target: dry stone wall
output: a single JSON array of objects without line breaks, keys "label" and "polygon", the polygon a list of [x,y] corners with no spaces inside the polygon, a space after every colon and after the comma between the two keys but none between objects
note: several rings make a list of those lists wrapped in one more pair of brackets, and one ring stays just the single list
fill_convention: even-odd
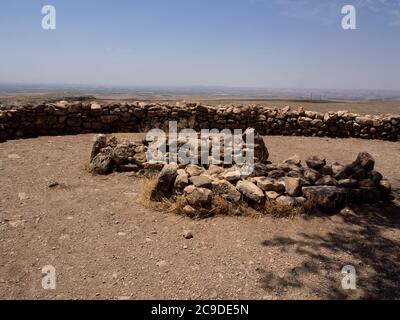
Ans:
[{"label": "dry stone wall", "polygon": [[168,121],[178,121],[178,128],[209,129],[245,129],[249,127],[255,128],[262,135],[298,135],[311,136],[348,137],[400,141],[400,115],[360,115],[345,111],[323,113],[305,110],[301,108],[295,109],[288,107],[281,109],[256,105],[250,106],[206,106],[194,103],[183,103],[176,105],[136,102],[119,102],[107,103],[95,101],[61,101],[54,103],[27,104],[22,106],[0,105],[0,140],[4,140],[42,135],[53,135],[98,132],[141,132],[153,128],[168,129]]},{"label": "dry stone wall", "polygon": [[[249,207],[260,213],[292,213],[297,210],[310,210],[317,206],[321,211],[342,209],[347,203],[360,202],[376,202],[390,198],[391,184],[375,169],[375,159],[368,153],[362,151],[352,163],[345,165],[336,162],[328,164],[323,157],[316,155],[306,158],[304,166],[299,156],[294,156],[281,163],[268,162],[268,150],[265,144],[258,144],[258,152],[255,152],[253,171],[240,170],[247,165],[227,165],[215,160],[202,165],[169,163],[165,164],[148,161],[147,154],[149,150],[147,141],[134,141],[120,140],[100,134],[95,137],[90,157],[90,170],[97,174],[107,174],[113,172],[126,172],[139,177],[154,173],[156,178],[151,190],[149,200],[155,202],[163,202],[166,198],[170,202],[180,203],[178,212],[191,216],[209,216],[219,211],[224,215]],[[221,147],[221,159],[225,157]]]}]

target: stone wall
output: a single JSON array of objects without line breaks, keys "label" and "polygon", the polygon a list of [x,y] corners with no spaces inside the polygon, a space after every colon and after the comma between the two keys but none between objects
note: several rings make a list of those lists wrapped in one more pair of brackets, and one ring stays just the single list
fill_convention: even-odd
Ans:
[{"label": "stone wall", "polygon": [[287,107],[282,109],[260,106],[227,106],[219,107],[205,106],[194,103],[187,103],[173,106],[166,104],[148,104],[141,102],[115,102],[111,103],[82,101],[61,101],[54,103],[44,103],[33,105],[26,104],[22,106],[0,105],[0,140],[4,140],[42,135],[53,135],[98,132],[142,132],[152,128],[168,129],[168,121],[176,120],[179,128],[210,129],[214,128],[245,129],[249,127],[254,128],[264,135],[298,135],[311,136],[350,137],[400,141],[400,115],[382,115],[376,116],[368,115],[362,116],[346,111],[322,113]]},{"label": "stone wall", "polygon": [[[220,162],[225,157],[224,146],[220,146],[220,160],[211,156],[202,165],[169,163],[168,151],[165,155],[165,161],[158,162],[150,161],[147,156],[150,151],[148,141],[136,141],[120,140],[115,137],[107,137],[103,134],[96,135],[90,155],[90,172],[97,174],[108,174],[112,172],[128,172],[133,176],[156,176],[155,180],[148,195],[149,202],[175,203],[175,212],[191,216],[206,217],[217,213],[224,214],[244,214],[251,208],[262,214],[270,213],[280,215],[299,213],[311,213],[316,207],[322,211],[338,210],[351,203],[360,202],[374,202],[390,199],[391,187],[389,181],[385,179],[382,174],[375,170],[375,159],[366,152],[359,153],[356,160],[349,164],[343,165],[337,162],[329,163],[322,157],[316,155],[306,159],[304,166],[299,156],[294,156],[281,163],[273,163],[268,160],[269,152],[264,142],[257,144],[263,138],[255,132],[255,145],[259,145],[254,152],[254,165],[246,164],[228,164]],[[191,146],[197,146],[197,151],[201,148],[199,139],[194,143],[193,139],[184,139],[183,143],[191,142]],[[192,154],[200,159],[200,151]],[[210,156],[212,147],[210,142],[208,152]],[[246,143],[244,137],[242,143]]]}]

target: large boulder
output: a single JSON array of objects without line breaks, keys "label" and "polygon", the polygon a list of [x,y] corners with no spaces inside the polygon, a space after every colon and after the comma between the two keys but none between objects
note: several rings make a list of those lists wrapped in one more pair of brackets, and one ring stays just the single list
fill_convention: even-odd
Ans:
[{"label": "large boulder", "polygon": [[315,185],[320,186],[320,185],[333,186],[338,186],[337,180],[332,177],[333,176],[328,175],[326,176],[324,176],[315,182]]},{"label": "large boulder", "polygon": [[368,153],[366,152],[362,152],[358,154],[357,158],[354,163],[355,166],[358,166],[366,170],[366,171],[370,171],[374,169],[375,162],[374,158]]},{"label": "large boulder", "polygon": [[212,182],[213,190],[216,194],[227,200],[231,202],[237,203],[240,201],[241,197],[241,193],[236,189],[234,185],[233,185],[229,182],[225,180],[217,180]]},{"label": "large boulder", "polygon": [[367,171],[365,169],[355,166],[353,166],[354,170],[354,173],[349,176],[349,178],[357,180],[362,180],[366,178],[367,178]]},{"label": "large boulder", "polygon": [[358,180],[352,179],[341,179],[343,180],[339,180],[338,183],[339,187],[344,188],[356,188],[358,185]]},{"label": "large boulder", "polygon": [[319,172],[323,175],[329,176],[333,175],[333,170],[331,166],[327,165],[323,166],[320,170],[319,168]]},{"label": "large boulder", "polygon": [[326,164],[326,163],[325,159],[315,155],[306,159],[306,163],[308,167],[314,169],[314,170],[318,170],[325,166]]},{"label": "large boulder", "polygon": [[378,184],[383,178],[383,175],[377,171],[373,170],[368,173],[368,177],[376,183]]},{"label": "large boulder", "polygon": [[211,187],[211,180],[209,177],[202,175],[198,176],[194,176],[190,178],[190,182],[196,187],[200,187],[207,188]]},{"label": "large boulder", "polygon": [[285,177],[284,179],[285,187],[286,192],[289,196],[296,197],[300,196],[302,193],[302,189],[301,180],[298,178],[289,177]]},{"label": "large boulder", "polygon": [[133,144],[129,143],[121,143],[123,144],[118,144],[114,149],[112,153],[112,157],[114,162],[117,166],[128,162],[133,160],[133,156],[135,155],[134,146]]},{"label": "large boulder", "polygon": [[220,174],[224,172],[224,169],[220,166],[213,164],[211,164],[208,168],[207,173],[210,175],[216,175]]},{"label": "large boulder", "polygon": [[211,190],[204,188],[199,188],[192,185],[188,186],[184,189],[184,191],[185,197],[188,203],[193,206],[196,207],[206,207],[210,205],[211,203],[212,198],[212,194]]},{"label": "large boulder", "polygon": [[236,186],[237,190],[250,199],[257,203],[261,203],[264,199],[265,198],[264,193],[262,190],[253,183],[247,180],[242,180],[238,182]]},{"label": "large boulder", "polygon": [[[242,175],[248,176],[251,177],[263,176],[267,176],[270,170],[266,164],[258,162],[257,162],[253,164],[247,164],[242,166],[241,169]],[[243,169],[248,169],[247,171]]]},{"label": "large boulder", "polygon": [[268,173],[268,177],[272,179],[277,179],[282,177],[285,176],[285,172],[282,170],[276,169],[278,170],[273,170]]},{"label": "large boulder", "polygon": [[100,153],[101,149],[106,147],[107,142],[106,141],[106,135],[102,134],[96,134],[94,138],[91,152],[90,161],[92,161],[94,157],[98,155]]},{"label": "large boulder", "polygon": [[186,172],[188,173],[190,177],[198,176],[205,172],[205,170],[204,168],[193,164],[188,164],[186,168]]},{"label": "large boulder", "polygon": [[95,173],[100,174],[105,174],[109,173],[112,169],[112,149],[111,147],[108,147],[104,148],[94,157],[90,163],[90,170]]},{"label": "large boulder", "polygon": [[338,166],[334,168],[337,170],[333,170],[333,177],[337,180],[341,180],[349,178],[351,175],[355,173],[355,169],[353,165],[351,164],[344,166]]},{"label": "large boulder", "polygon": [[179,169],[177,172],[178,174],[175,180],[174,185],[175,189],[179,190],[177,191],[182,191],[185,187],[189,185],[189,176],[184,169]]},{"label": "large boulder", "polygon": [[295,199],[294,198],[290,196],[286,196],[282,195],[282,196],[277,197],[275,201],[276,201],[277,204],[282,206],[285,207],[294,207],[296,203]]},{"label": "large boulder", "polygon": [[150,199],[153,201],[160,201],[165,198],[169,197],[172,193],[175,180],[177,176],[178,165],[174,163],[170,164],[166,164],[161,171],[157,179],[155,186],[151,192]]},{"label": "large boulder", "polygon": [[265,194],[266,198],[270,200],[274,200],[278,198],[279,196],[280,198],[280,194],[274,191],[269,191],[265,192]]},{"label": "large boulder", "polygon": [[231,182],[236,181],[237,181],[242,178],[241,177],[242,175],[240,169],[236,168],[226,170],[222,175],[222,178],[226,180]]},{"label": "large boulder", "polygon": [[266,177],[257,177],[255,178],[254,179],[258,187],[265,191],[272,191],[276,192],[281,193],[285,190],[285,186],[282,182]]},{"label": "large boulder", "polygon": [[307,199],[311,199],[315,201],[319,207],[329,209],[333,209],[342,207],[345,201],[345,192],[341,189],[334,186],[310,186],[308,187],[303,187],[302,190],[303,194]]},{"label": "large boulder", "polygon": [[337,162],[335,162],[331,164],[332,172],[332,176],[333,176],[337,175],[340,171],[344,169],[344,166],[341,164]]},{"label": "large boulder", "polygon": [[303,206],[306,202],[307,200],[303,197],[297,197],[285,196],[283,195],[276,198],[276,204],[280,205],[284,207],[298,207]]},{"label": "large boulder", "polygon": [[322,177],[322,175],[317,171],[313,169],[310,168],[305,170],[303,176],[311,182],[314,183]]}]

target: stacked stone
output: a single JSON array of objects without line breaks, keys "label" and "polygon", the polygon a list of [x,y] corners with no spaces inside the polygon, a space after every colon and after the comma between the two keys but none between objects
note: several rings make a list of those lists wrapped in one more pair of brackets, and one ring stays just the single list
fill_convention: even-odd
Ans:
[{"label": "stacked stone", "polygon": [[[104,134],[98,134],[94,138],[90,159],[90,170],[95,173],[100,174],[107,174],[114,171],[119,172],[138,172],[142,170],[153,171],[160,171],[165,162],[170,162],[170,154],[168,139],[165,146],[166,150],[163,160],[151,161],[148,156],[152,154],[154,158],[160,155],[156,148],[151,149],[152,144],[145,140],[132,142],[125,140],[118,141],[118,139],[114,137],[107,139]],[[202,163],[202,144],[205,144],[209,163],[216,163],[228,168],[231,164],[225,164],[225,150],[232,156],[233,148],[233,139],[232,135],[218,135],[219,144],[218,157],[214,159],[212,139],[216,139],[211,136],[205,141],[201,139],[198,133],[196,138],[191,138],[177,139],[176,144],[177,148],[182,148],[183,145],[190,146],[186,151],[187,159],[192,163]],[[252,129],[248,129],[238,138],[243,139],[241,144],[243,156],[246,156],[246,134],[253,133],[255,142],[251,144],[255,151],[252,155],[254,161],[264,163],[268,160],[269,154],[262,137]]]},{"label": "stacked stone", "polygon": [[93,173],[100,174],[108,174],[114,171],[119,172],[138,172],[143,174],[147,171],[160,171],[163,167],[163,165],[159,163],[152,163],[147,160],[146,152],[148,148],[146,141],[136,141],[132,142],[127,140],[119,141],[114,137],[107,139],[103,133],[95,136],[90,158],[90,169]]},{"label": "stacked stone", "polygon": [[159,179],[165,179],[165,175],[170,175],[169,189],[158,189],[158,183],[152,193],[158,195],[152,199],[160,199],[182,194],[191,208],[185,208],[190,212],[202,208],[212,209],[212,200],[213,196],[219,196],[234,204],[244,203],[253,207],[263,213],[271,202],[282,206],[291,207],[304,206],[308,200],[322,209],[335,209],[343,207],[346,203],[359,201],[374,202],[386,198],[391,192],[390,184],[380,173],[374,170],[375,160],[367,153],[360,153],[355,161],[348,165],[344,166],[336,162],[328,165],[324,159],[317,156],[310,157],[306,161],[307,166],[302,166],[299,158],[293,157],[280,164],[268,164],[256,163],[253,173],[249,176],[243,174],[239,167],[235,166],[228,168],[212,165],[207,168],[191,164],[183,168],[173,164],[166,165],[160,174]]},{"label": "stacked stone", "polygon": [[183,103],[175,105],[170,105],[163,103],[126,102],[115,102],[107,103],[95,101],[60,101],[55,103],[45,102],[33,105],[29,104],[20,106],[6,105],[0,105],[0,140],[43,135],[97,132],[140,132],[155,128],[168,129],[168,121],[177,121],[180,128],[192,128],[198,130],[206,128],[211,129],[244,129],[250,127],[254,128],[264,135],[290,135],[346,137],[400,141],[400,115],[366,115],[362,116],[347,111],[329,112],[325,113],[306,111],[301,108],[295,110],[287,107],[281,109],[256,105],[244,106],[235,106],[229,105],[216,107],[210,106],[205,106],[195,103]]},{"label": "stacked stone", "polygon": [[325,159],[319,156],[312,156],[305,160],[305,166],[297,156],[293,156],[282,163],[275,164],[268,161],[269,154],[266,146],[257,139],[259,134],[255,133],[256,151],[255,163],[250,173],[245,170],[246,165],[227,165],[222,163],[202,165],[189,164],[185,165],[152,163],[147,160],[148,144],[142,141],[133,142],[125,141],[119,141],[114,137],[107,140],[104,135],[96,135],[92,149],[90,167],[92,171],[102,175],[115,171],[133,171],[141,175],[150,171],[159,173],[155,186],[151,193],[151,200],[158,201],[167,198],[173,201],[180,197],[186,201],[185,212],[190,214],[199,210],[213,210],[213,198],[220,197],[232,204],[238,206],[243,204],[254,208],[262,213],[266,212],[271,204],[291,208],[304,206],[308,203],[314,204],[323,210],[340,208],[350,202],[375,202],[388,197],[391,191],[390,183],[378,171],[374,170],[375,161],[370,154],[363,152],[358,155],[355,161],[347,165],[343,165],[337,162],[328,164]]}]

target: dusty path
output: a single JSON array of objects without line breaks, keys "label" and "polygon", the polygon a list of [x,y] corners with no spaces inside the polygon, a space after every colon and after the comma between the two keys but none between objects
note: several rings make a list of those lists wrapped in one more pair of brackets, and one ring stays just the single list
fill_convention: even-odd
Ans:
[{"label": "dusty path", "polygon": [[[5,142],[0,145],[0,299],[28,298],[87,299],[189,299],[193,298],[260,299],[316,299],[321,298],[400,297],[400,210],[398,205],[400,198],[400,143],[351,139],[337,140],[324,138],[266,137],[272,161],[282,160],[294,154],[304,157],[316,153],[326,156],[328,161],[351,162],[359,151],[369,151],[377,159],[377,169],[390,179],[396,190],[396,203],[358,208],[328,217],[284,219],[220,217],[199,221],[145,209],[138,203],[143,182],[125,174],[114,174],[105,177],[93,176],[85,171],[92,135],[50,137]],[[358,289],[354,291],[341,290],[341,267],[349,264],[355,265],[358,276]],[[41,286],[41,267],[52,264],[57,270],[57,290],[43,290]],[[182,235],[184,229],[191,229],[195,237],[187,241]],[[52,182],[58,182],[59,186],[49,188]]]}]

